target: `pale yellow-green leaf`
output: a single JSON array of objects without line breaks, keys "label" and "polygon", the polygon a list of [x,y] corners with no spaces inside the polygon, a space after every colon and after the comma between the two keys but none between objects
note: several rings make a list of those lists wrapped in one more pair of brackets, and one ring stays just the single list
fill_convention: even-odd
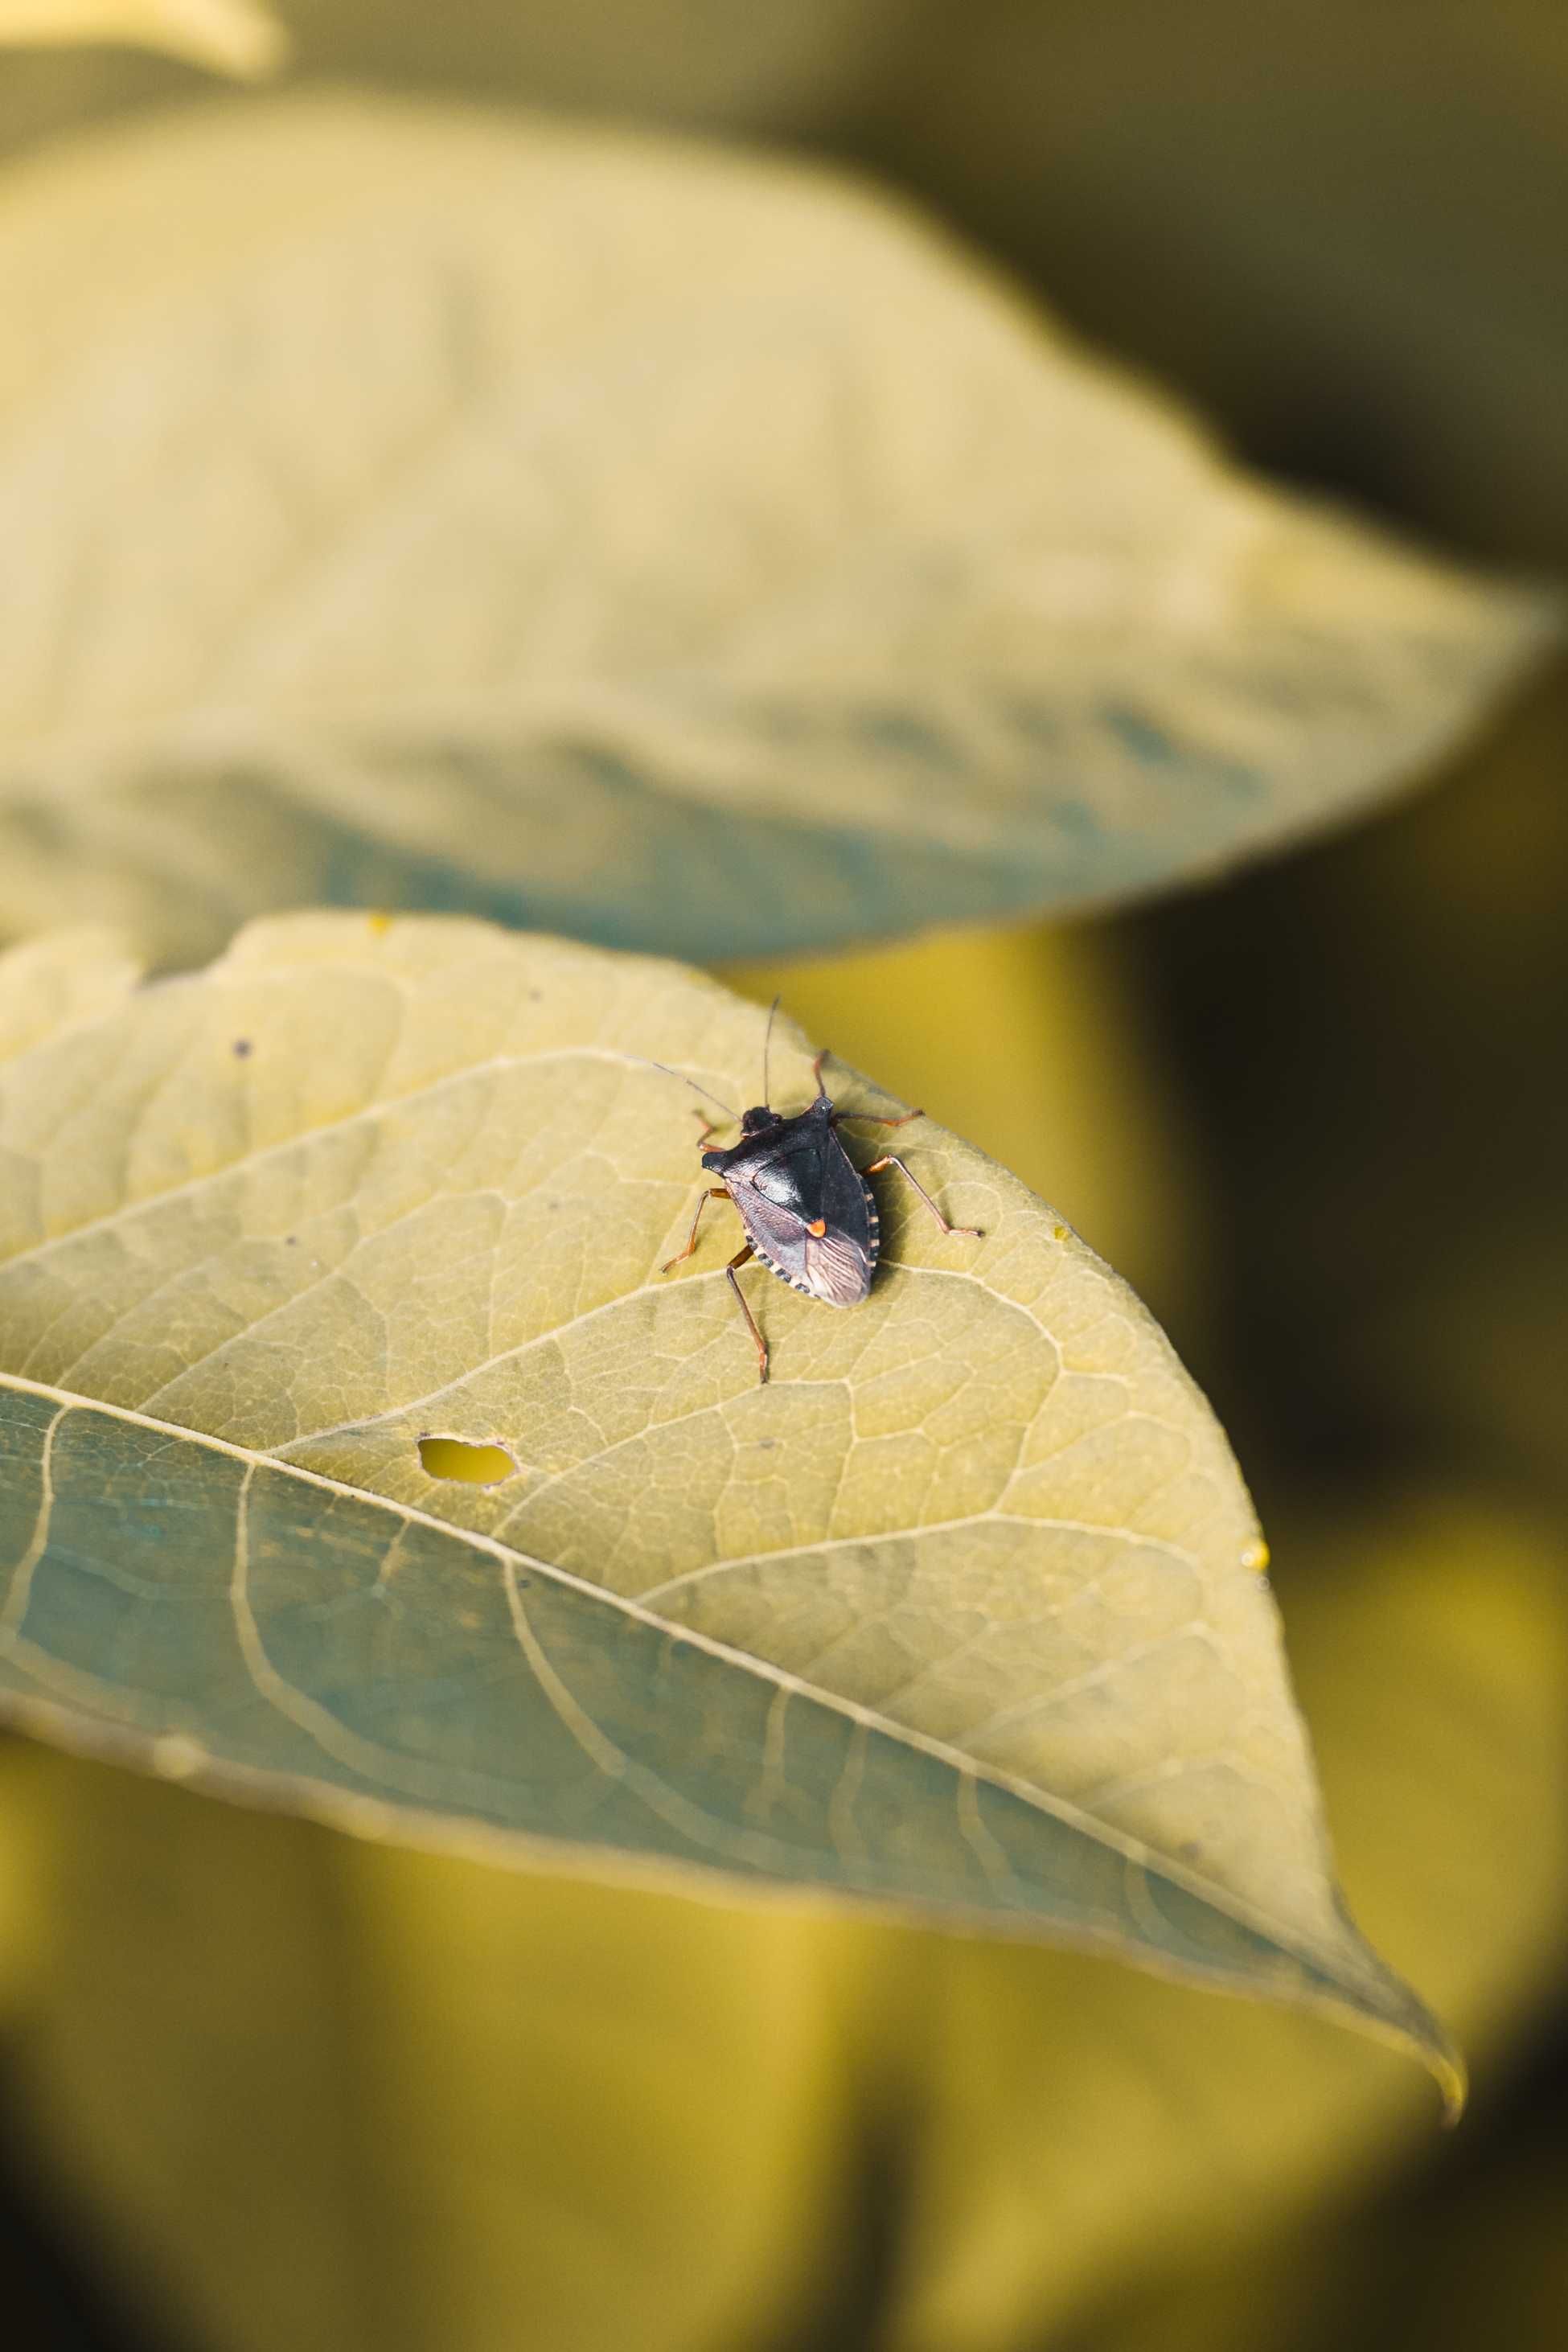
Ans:
[{"label": "pale yellow-green leaf", "polygon": [[995,280],[884,199],[805,166],[650,138],[338,97],[188,114],[13,167],[0,199],[0,935],[88,917],[129,921],[166,961],[208,953],[243,915],[309,898],[463,909],[713,959],[908,932],[931,921],[1102,901],[1215,868],[1327,824],[1421,772],[1558,627],[1555,604],[1429,562],[1362,526],[1249,481],[1178,414],[1084,356]]},{"label": "pale yellow-green leaf", "polygon": [[[927,1944],[924,1959],[905,1941],[890,1944],[868,2019],[896,2073],[911,2041],[929,2052],[923,2137],[909,2158],[916,2183],[901,2315],[885,2336],[893,2352],[1002,2352],[1063,2335],[1117,2346],[1110,2315],[1146,2303],[1152,2343],[1207,2343],[1185,2295],[1321,2208],[1372,2186],[1396,2158],[1431,2157],[1432,2108],[1393,2062],[1364,2063],[1316,2020],[1255,2009],[1234,2020],[1179,1988],[1086,1966],[1073,1956]],[[1478,2096],[1506,2079],[1512,2044],[1558,1975],[1568,1882],[1568,1590],[1560,1542],[1478,1499],[1436,1491],[1398,1508],[1344,1522],[1305,1513],[1282,1591],[1292,1657],[1320,1755],[1347,1888],[1382,1940],[1409,1961],[1456,2021],[1478,2063]],[[1258,2306],[1237,2334],[1236,2351],[1272,2340]]]},{"label": "pale yellow-green leaf", "polygon": [[[651,1055],[737,1103],[757,1090],[765,1015],[689,971],[472,924],[322,914],[257,925],[207,973],[155,985],[0,1071],[1,1691],[12,1719],[46,1736],[363,1829],[521,1858],[547,1841],[585,1865],[804,1886],[1127,1957],[1218,1984],[1326,2007],[1416,2046],[1454,2083],[1438,2031],[1350,1927],[1335,1892],[1305,1738],[1289,1692],[1254,1515],[1222,1434],[1163,1338],[1124,1286],[1016,1179],[929,1121],[899,1135],[915,1173],[980,1240],[942,1233],[884,1179],[885,1263],[868,1303],[836,1312],[750,1270],[774,1372],[764,1388],[721,1272],[735,1239],[727,1210],[679,1280],[658,1272],[685,1234],[699,1182],[692,1097]],[[421,1439],[504,1447],[516,1472],[488,1486],[430,1475]],[[809,1099],[809,1048],[781,1021],[771,1067],[781,1104]],[[887,1099],[830,1063],[837,1099],[853,1108]]]},{"label": "pale yellow-green leaf", "polygon": [[253,79],[275,70],[289,52],[289,36],[277,17],[258,0],[0,0],[0,46],[111,43],[150,47],[241,79]]},{"label": "pale yellow-green leaf", "polygon": [[121,936],[103,928],[85,926],[47,935],[16,947],[0,960],[0,1063],[18,1055],[79,1021],[109,1010],[123,998],[139,975],[139,963]]}]

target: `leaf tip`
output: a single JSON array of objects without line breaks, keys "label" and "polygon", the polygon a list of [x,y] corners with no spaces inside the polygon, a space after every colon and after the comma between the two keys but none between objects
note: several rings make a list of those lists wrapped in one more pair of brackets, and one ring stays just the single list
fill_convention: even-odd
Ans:
[{"label": "leaf tip", "polygon": [[1447,2128],[1453,2128],[1460,2120],[1468,2100],[1468,2071],[1459,2046],[1440,2029],[1436,2029],[1434,2040],[1424,2048],[1421,2053],[1437,2085],[1442,2099],[1441,2124]]},{"label": "leaf tip", "polygon": [[1392,1982],[1401,1996],[1397,2007],[1385,2009],[1381,2026],[1373,2022],[1373,2031],[1385,2036],[1422,2063],[1433,2079],[1441,2096],[1441,2122],[1446,2128],[1457,2125],[1465,2110],[1468,2095],[1468,2071],[1463,2053],[1452,2034],[1407,1987],[1394,1978]]}]

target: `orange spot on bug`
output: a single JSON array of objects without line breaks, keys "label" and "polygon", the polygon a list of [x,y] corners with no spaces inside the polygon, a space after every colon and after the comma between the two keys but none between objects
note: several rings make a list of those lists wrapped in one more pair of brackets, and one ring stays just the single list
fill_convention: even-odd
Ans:
[{"label": "orange spot on bug", "polygon": [[825,1236],[826,1228],[825,1220],[820,1219],[808,1223],[805,1229],[808,1234],[814,1237],[820,1238]]}]

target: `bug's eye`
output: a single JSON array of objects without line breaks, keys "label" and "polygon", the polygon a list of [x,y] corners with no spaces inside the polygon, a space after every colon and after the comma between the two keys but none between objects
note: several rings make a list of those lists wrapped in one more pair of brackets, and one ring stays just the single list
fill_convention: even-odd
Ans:
[{"label": "bug's eye", "polygon": [[753,1180],[755,1189],[774,1204],[792,1208],[798,1207],[801,1202],[803,1179],[809,1173],[808,1164],[796,1156],[768,1164],[758,1171]]}]

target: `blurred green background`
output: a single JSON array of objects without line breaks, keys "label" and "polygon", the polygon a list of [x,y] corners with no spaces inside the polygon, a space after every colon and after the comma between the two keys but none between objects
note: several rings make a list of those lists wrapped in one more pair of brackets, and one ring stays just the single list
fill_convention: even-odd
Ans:
[{"label": "blurred green background", "polygon": [[[1568,2305],[1568,2004],[1563,1998],[1568,1430],[1563,1411],[1568,676],[1559,672],[1423,793],[1357,831],[1231,882],[1092,926],[955,936],[735,978],[1033,1182],[1132,1281],[1208,1392],[1254,1486],[1351,1898],[1372,1934],[1460,2028],[1477,2065],[1471,2114],[1443,2137],[1423,2084],[1315,2021],[1258,2013],[1068,1957],[721,1909],[380,1852],[10,1744],[0,1759],[7,2278],[53,2314],[17,2341],[90,2347],[642,2347],[707,2352],[863,2346],[908,2352],[1556,2346]],[[291,12],[299,74],[480,94],[804,143],[909,188],[1034,283],[1069,323],[1200,404],[1253,460],[1364,504],[1450,550],[1549,571],[1568,566],[1567,16],[1557,0],[1244,5],[1241,0],[819,0],[741,10],[707,0],[588,0],[574,11],[321,0]],[[0,146],[14,154],[99,115],[212,92],[193,69],[94,48],[5,56]]]}]

